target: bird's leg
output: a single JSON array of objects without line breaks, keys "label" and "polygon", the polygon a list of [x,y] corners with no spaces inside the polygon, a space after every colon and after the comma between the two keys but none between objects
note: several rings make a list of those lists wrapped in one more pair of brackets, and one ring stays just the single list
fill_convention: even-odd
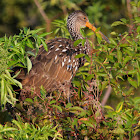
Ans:
[{"label": "bird's leg", "polygon": [[68,100],[69,104],[70,102],[70,87],[71,83],[70,82],[66,82],[63,86],[63,91],[64,95]]}]

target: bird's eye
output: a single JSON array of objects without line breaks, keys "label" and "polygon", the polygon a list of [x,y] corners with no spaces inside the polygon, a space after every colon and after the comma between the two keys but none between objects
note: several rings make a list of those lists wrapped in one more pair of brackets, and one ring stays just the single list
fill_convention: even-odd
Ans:
[{"label": "bird's eye", "polygon": [[84,19],[86,19],[85,16]]}]

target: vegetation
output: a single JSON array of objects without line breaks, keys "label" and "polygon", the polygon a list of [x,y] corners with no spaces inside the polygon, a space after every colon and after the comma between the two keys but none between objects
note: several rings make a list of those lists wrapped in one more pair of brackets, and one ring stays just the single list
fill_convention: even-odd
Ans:
[{"label": "vegetation", "polygon": [[[56,20],[52,22],[55,27],[53,34],[50,30],[44,33],[42,28],[32,30],[29,28],[25,28],[21,29],[18,35],[8,36],[6,35],[0,38],[0,88],[0,124],[0,139],[22,139],[26,140],[51,139],[86,139],[100,139],[104,140],[121,139],[130,139],[130,140],[140,133],[140,96],[139,98],[140,83],[140,18],[139,14],[140,2],[135,1],[131,2],[131,7],[132,11],[128,14],[128,18],[122,18],[118,21],[113,22],[111,27],[107,23],[107,19],[106,12],[107,4],[103,4],[103,1],[99,2],[98,1],[86,3],[85,1],[79,0],[76,5],[74,0],[65,1],[61,8],[58,3],[59,1],[52,0],[44,2],[43,1],[44,9],[49,6],[56,9],[55,12],[62,12],[66,15],[68,9],[72,8],[77,9],[87,4],[88,6],[84,9],[92,21],[92,14],[95,13],[96,17],[95,22],[98,26],[104,24],[107,30],[112,29],[110,40],[110,44],[103,41],[98,33],[96,33],[96,43],[93,44],[93,33],[88,31],[85,35],[82,28],[81,32],[83,35],[89,38],[94,51],[89,55],[80,54],[75,57],[85,57],[87,61],[78,71],[72,82],[73,86],[71,88],[71,103],[67,103],[67,99],[65,99],[62,93],[54,92],[50,97],[42,87],[41,89],[41,97],[37,96],[33,98],[29,97],[24,100],[19,102],[17,98],[19,93],[13,88],[16,87],[22,88],[22,84],[16,78],[20,72],[13,74],[13,67],[21,67],[26,68],[28,72],[31,70],[32,66],[30,59],[31,56],[36,57],[40,46],[42,43],[47,52],[47,47],[44,36],[60,36],[69,38],[70,36],[66,28],[66,20]],[[105,106],[101,105],[105,94],[107,94],[106,89],[111,86],[112,90],[110,98]],[[50,20],[55,11],[49,9],[47,10],[51,11],[47,17],[46,24]],[[34,3],[20,0],[19,3],[26,3],[32,5]],[[17,0],[11,1],[10,5],[18,4]],[[117,6],[116,2],[112,2],[111,6]],[[112,12],[115,12],[117,8],[112,7]],[[82,40],[79,40],[73,44],[76,45]],[[7,2],[6,0],[2,1],[3,5]],[[22,10],[18,9],[22,15]],[[20,16],[15,18],[24,18]],[[2,17],[2,22],[5,22]],[[35,3],[39,1],[34,0]],[[38,3],[35,4],[39,7]],[[102,15],[104,12],[105,16]],[[8,7],[8,5],[3,7]]]}]

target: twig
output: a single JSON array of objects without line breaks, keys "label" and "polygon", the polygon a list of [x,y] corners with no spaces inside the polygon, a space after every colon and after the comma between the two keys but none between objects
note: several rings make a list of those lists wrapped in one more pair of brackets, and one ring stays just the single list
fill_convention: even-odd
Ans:
[{"label": "twig", "polygon": [[128,16],[130,20],[130,27],[129,25],[130,29],[129,27],[129,33],[132,29],[132,22],[133,24],[132,19],[133,17],[131,9],[131,5],[130,4],[131,0],[127,0],[127,6]]},{"label": "twig", "polygon": [[107,90],[105,94],[101,103],[101,104],[103,107],[106,103],[111,93],[112,87],[109,85]]},{"label": "twig", "polygon": [[[50,29],[50,27],[51,21],[48,17],[45,12],[42,8],[39,2],[37,1],[39,0],[34,0],[35,3],[39,10],[39,11],[46,23],[46,32],[50,32],[51,27]],[[49,38],[49,35],[48,36]]]}]

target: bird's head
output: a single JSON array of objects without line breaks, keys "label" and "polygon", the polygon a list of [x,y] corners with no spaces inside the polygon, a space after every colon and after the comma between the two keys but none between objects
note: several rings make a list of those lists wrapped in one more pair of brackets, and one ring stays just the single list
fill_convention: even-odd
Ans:
[{"label": "bird's head", "polygon": [[[92,25],[89,21],[88,17],[85,12],[78,10],[76,11],[75,11],[68,16],[67,23],[67,27],[72,36],[73,36],[73,34],[75,35],[76,33],[80,33],[80,28],[88,27],[90,29],[95,32],[96,32],[96,27]],[[109,40],[108,39],[102,32],[98,31],[98,32],[102,37],[103,39],[109,43]]]}]

